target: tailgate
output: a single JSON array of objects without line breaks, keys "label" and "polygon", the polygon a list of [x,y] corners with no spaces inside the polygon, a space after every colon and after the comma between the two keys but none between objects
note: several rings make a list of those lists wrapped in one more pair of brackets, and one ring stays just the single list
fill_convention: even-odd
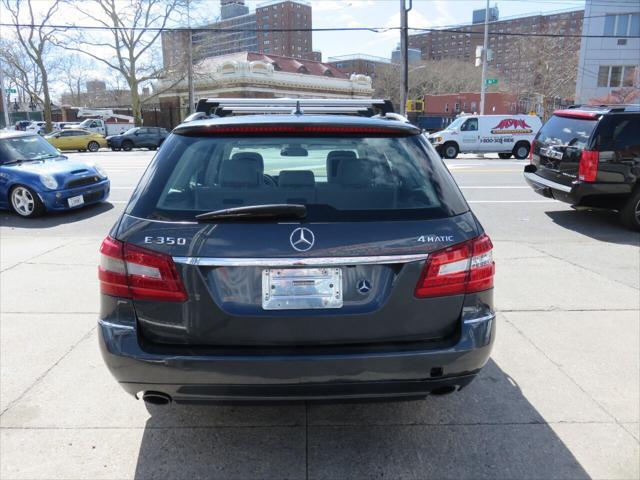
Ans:
[{"label": "tailgate", "polygon": [[[171,224],[124,217],[118,238],[126,242],[170,254],[174,259],[189,296],[185,303],[134,301],[141,333],[149,342],[200,346],[284,346],[326,344],[362,344],[451,338],[459,326],[464,295],[418,299],[413,295],[425,261],[429,253],[472,238],[479,233],[471,213],[452,218],[416,221],[300,224],[280,223]],[[313,236],[313,248],[303,253],[292,248],[301,227]],[[263,252],[263,256],[256,259],[252,252]]]}]

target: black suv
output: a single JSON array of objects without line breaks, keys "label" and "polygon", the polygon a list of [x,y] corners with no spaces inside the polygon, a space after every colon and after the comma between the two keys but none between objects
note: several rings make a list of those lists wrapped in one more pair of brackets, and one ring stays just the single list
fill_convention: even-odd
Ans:
[{"label": "black suv", "polygon": [[[195,118],[176,127],[146,171],[123,214],[101,246],[99,277],[101,290],[100,345],[106,364],[125,390],[151,403],[260,399],[264,400],[404,396],[449,393],[469,383],[489,359],[495,331],[492,245],[439,156],[418,129],[390,111],[388,102],[367,100],[214,99],[200,100]],[[229,116],[235,108],[246,115]]]},{"label": "black suv", "polygon": [[129,151],[133,148],[147,148],[151,150],[157,149],[164,141],[169,134],[166,129],[157,127],[134,127],[124,133],[119,135],[109,136],[106,138],[108,147],[115,151],[121,150]]},{"label": "black suv", "polygon": [[527,182],[535,191],[544,196],[566,202],[578,207],[599,208],[618,210],[622,221],[629,228],[640,230],[640,105],[630,106],[581,106],[558,111],[544,124],[534,140],[530,154],[531,164],[526,166],[524,175]]}]

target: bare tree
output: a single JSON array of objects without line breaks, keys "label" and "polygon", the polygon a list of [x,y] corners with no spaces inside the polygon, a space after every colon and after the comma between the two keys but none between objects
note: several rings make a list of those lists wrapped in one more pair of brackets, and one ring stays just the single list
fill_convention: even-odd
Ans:
[{"label": "bare tree", "polygon": [[82,101],[82,92],[83,86],[90,77],[90,73],[94,64],[86,58],[80,55],[73,54],[67,55],[61,58],[59,64],[60,76],[60,80],[66,88],[67,97],[76,105],[80,105]]},{"label": "bare tree", "polygon": [[[172,16],[185,6],[185,0],[83,0],[73,2],[75,8],[87,17],[104,28],[103,34],[98,36],[89,35],[85,32],[71,39],[71,43],[61,44],[66,49],[80,52],[106,65],[120,74],[125,80],[130,91],[132,112],[136,126],[142,124],[142,103],[150,100],[160,94],[162,90],[155,91],[153,95],[142,98],[140,92],[141,86],[167,77],[171,74],[172,78],[178,76],[175,72],[170,72],[163,68],[158,60],[158,39]],[[180,68],[178,72],[184,72],[185,68]],[[183,74],[176,82],[185,77]],[[172,88],[168,84],[165,89]]]},{"label": "bare tree", "polygon": [[[41,15],[36,15],[32,4],[34,0],[2,0],[2,4],[8,13],[16,33],[16,41],[22,52],[4,52],[3,56],[12,68],[22,84],[22,88],[33,98],[43,105],[44,119],[46,123],[46,130],[51,132],[51,125],[52,115],[51,111],[50,80],[51,69],[50,54],[55,42],[55,34],[61,30],[49,26],[59,7],[60,0],[49,0],[49,8]],[[23,27],[19,26],[24,22],[29,26]],[[26,56],[22,56],[23,52]]]},{"label": "bare tree", "polygon": [[511,55],[508,60],[511,67],[508,74],[504,78],[507,85],[507,91],[516,95],[521,103],[529,103],[532,107],[537,106],[538,113],[546,118],[554,109],[556,102],[561,101],[574,97],[578,64],[579,39],[554,36],[547,37],[520,37],[514,40],[511,46]]},{"label": "bare tree", "polygon": [[[481,83],[481,71],[468,62],[451,59],[436,61],[429,61],[412,64],[409,69],[408,99],[420,99],[429,94],[441,94],[478,91]],[[400,96],[400,71],[396,65],[390,64],[377,70],[373,85],[376,96],[391,99],[396,106]]]}]

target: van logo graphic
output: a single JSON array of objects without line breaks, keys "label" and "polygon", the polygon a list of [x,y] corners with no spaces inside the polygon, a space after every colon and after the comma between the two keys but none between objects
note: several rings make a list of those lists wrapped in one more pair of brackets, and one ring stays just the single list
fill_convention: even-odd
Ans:
[{"label": "van logo graphic", "polygon": [[301,227],[294,229],[290,236],[290,242],[293,248],[298,251],[302,252],[310,250],[313,246],[315,242],[315,237],[313,233],[310,229],[304,227]]},{"label": "van logo graphic", "polygon": [[528,134],[533,132],[533,129],[528,125],[524,119],[508,118],[502,120],[495,126],[491,130],[491,134]]}]

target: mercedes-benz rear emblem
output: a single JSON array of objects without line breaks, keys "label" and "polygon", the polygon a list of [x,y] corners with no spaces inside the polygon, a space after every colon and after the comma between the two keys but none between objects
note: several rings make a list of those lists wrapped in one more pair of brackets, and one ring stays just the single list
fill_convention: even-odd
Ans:
[{"label": "mercedes-benz rear emblem", "polygon": [[368,280],[364,279],[361,279],[357,284],[357,289],[359,293],[363,294],[367,294],[371,289],[371,284]]},{"label": "mercedes-benz rear emblem", "polygon": [[315,237],[313,233],[310,229],[304,227],[301,227],[294,229],[290,236],[290,242],[292,246],[295,250],[303,252],[310,250],[313,246],[315,242]]}]

